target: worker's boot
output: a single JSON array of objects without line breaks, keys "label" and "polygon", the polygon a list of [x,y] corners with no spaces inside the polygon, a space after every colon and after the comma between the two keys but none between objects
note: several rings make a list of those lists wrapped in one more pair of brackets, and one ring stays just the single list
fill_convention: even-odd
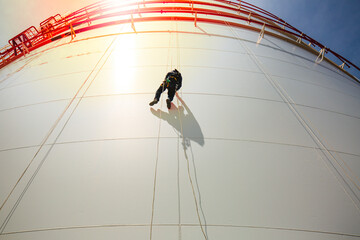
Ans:
[{"label": "worker's boot", "polygon": [[171,100],[169,99],[166,100],[167,106],[167,108],[170,109],[171,107]]},{"label": "worker's boot", "polygon": [[153,101],[149,103],[150,106],[154,106],[153,105],[158,103],[158,98],[157,100],[155,97]]}]

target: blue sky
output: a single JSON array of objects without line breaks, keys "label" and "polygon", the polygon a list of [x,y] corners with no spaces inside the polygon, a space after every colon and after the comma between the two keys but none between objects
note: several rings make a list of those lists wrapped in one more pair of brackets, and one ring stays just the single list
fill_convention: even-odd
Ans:
[{"label": "blue sky", "polygon": [[[351,61],[360,67],[360,0],[248,0],[247,2],[258,6],[278,16],[284,20],[313,38]],[[73,11],[94,1],[95,0],[57,0],[53,1],[45,0],[0,0],[0,47],[4,46],[7,42],[7,40],[24,30],[31,25],[38,26],[40,22],[48,17],[57,13],[65,13],[69,11]],[[350,71],[360,79],[360,71]]]},{"label": "blue sky", "polygon": [[[356,65],[360,67],[360,0],[248,0],[248,2],[264,9],[276,15],[306,34],[349,60]],[[353,68],[350,72],[360,78],[360,72]],[[342,63],[336,60],[336,63],[340,64]]]}]

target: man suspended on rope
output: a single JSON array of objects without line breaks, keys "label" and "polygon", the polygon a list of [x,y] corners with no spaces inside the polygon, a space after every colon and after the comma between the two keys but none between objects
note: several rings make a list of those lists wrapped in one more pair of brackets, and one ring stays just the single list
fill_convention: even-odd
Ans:
[{"label": "man suspended on rope", "polygon": [[171,107],[171,103],[174,97],[176,91],[177,91],[181,88],[182,84],[182,77],[180,72],[176,69],[172,71],[167,73],[165,79],[156,92],[155,97],[153,101],[148,104],[152,106],[158,102],[163,91],[164,92],[167,88],[168,90],[168,99],[166,99],[167,107],[169,110]]}]

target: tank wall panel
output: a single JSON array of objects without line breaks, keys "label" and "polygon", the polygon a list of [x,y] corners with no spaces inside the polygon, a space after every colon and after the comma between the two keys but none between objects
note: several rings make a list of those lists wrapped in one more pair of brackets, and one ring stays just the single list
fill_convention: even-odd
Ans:
[{"label": "tank wall panel", "polygon": [[[129,24],[112,26],[79,34],[71,43],[68,37],[55,42],[0,70],[0,205],[7,200],[0,212],[0,239],[148,239],[152,223],[153,239],[204,239],[198,217],[209,239],[354,239],[360,236],[359,146],[360,140],[360,86],[329,63],[315,64],[316,55],[276,38],[265,36],[260,43],[256,43],[259,33],[252,31],[202,23],[195,27],[193,22],[161,22],[135,23],[136,34]],[[183,85],[174,99],[170,109],[166,109],[167,92],[164,92],[158,104],[148,107],[167,72],[175,68],[183,74]]]}]

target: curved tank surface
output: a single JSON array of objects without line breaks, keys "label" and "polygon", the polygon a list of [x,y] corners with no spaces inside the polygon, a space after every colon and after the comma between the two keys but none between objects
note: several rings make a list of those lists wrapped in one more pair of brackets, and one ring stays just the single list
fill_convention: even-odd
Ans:
[{"label": "curved tank surface", "polygon": [[[99,2],[68,15],[51,17],[38,28],[28,30],[9,42],[1,60],[0,79],[0,240],[31,239],[179,239],[183,240],[206,239],[360,239],[360,82],[328,58],[326,54],[337,55],[269,13],[245,2],[235,3],[224,1],[150,1]],[[176,68],[182,73],[182,85],[168,109],[166,105],[167,90],[155,106],[148,106],[167,73]]]}]

